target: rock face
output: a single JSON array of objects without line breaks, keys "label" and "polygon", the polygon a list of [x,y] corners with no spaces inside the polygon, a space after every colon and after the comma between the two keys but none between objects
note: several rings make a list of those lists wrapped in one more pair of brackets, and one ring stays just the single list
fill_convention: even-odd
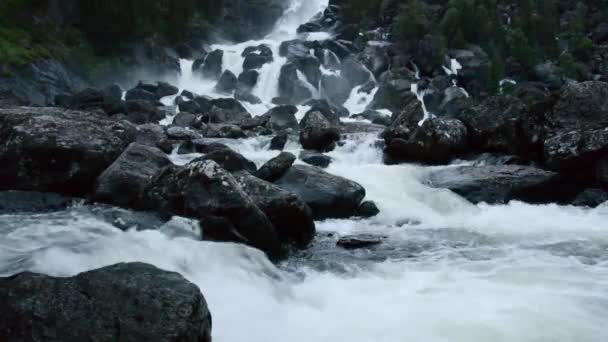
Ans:
[{"label": "rock face", "polygon": [[336,143],[340,138],[339,129],[334,126],[318,111],[310,111],[305,116],[300,123],[301,130],[300,135],[300,142],[305,149],[316,150],[324,152],[334,149]]},{"label": "rock face", "polygon": [[0,313],[0,339],[7,341],[159,341],[175,342],[180,341],[211,342],[212,320],[205,299],[197,286],[189,282],[179,274],[160,270],[150,265],[138,263],[130,263],[111,266],[87,272],[68,278],[56,278],[34,273],[23,273],[7,278],[0,278],[0,299],[4,306]]},{"label": "rock face", "polygon": [[43,193],[28,191],[4,191],[0,193],[0,215],[20,213],[39,213],[56,211],[65,209],[72,204],[73,199],[53,193]]},{"label": "rock face", "polygon": [[304,150],[300,153],[299,158],[305,163],[323,168],[327,168],[330,164],[332,160],[329,156],[317,152]]},{"label": "rock face", "polygon": [[357,183],[341,177],[330,174],[317,167],[302,165],[294,165],[279,179],[274,183],[281,189],[295,193],[311,208],[315,219],[338,218],[347,218],[355,215],[358,207],[365,195],[365,189]]},{"label": "rock face", "polygon": [[230,41],[241,42],[253,39],[261,39],[271,30],[286,8],[286,2],[279,0],[224,0],[224,17],[219,21],[218,32]]},{"label": "rock face", "polygon": [[246,194],[232,175],[227,171],[223,169],[213,160],[196,160],[183,167],[169,166],[160,171],[145,190],[146,206],[150,209],[159,210],[164,213],[200,219],[205,239],[241,242],[265,251],[269,256],[281,256],[283,253],[278,236],[272,224],[265,215]]},{"label": "rock face", "polygon": [[296,159],[294,155],[288,152],[282,152],[276,157],[270,160],[260,167],[260,169],[254,174],[259,178],[266,181],[270,182],[274,182],[284,174],[292,165]]},{"label": "rock face", "polygon": [[447,162],[453,157],[466,149],[467,145],[467,129],[461,121],[455,119],[437,118],[430,118],[419,124],[419,119],[418,110],[402,112],[385,131],[383,135],[386,143],[386,152],[393,160],[404,160],[415,161],[434,164]]},{"label": "rock face", "polygon": [[556,173],[528,166],[510,165],[486,165],[484,166],[465,166],[445,168],[431,173],[428,181],[429,185],[438,188],[446,188],[460,195],[473,203],[486,202],[491,204],[498,203],[506,203],[513,199],[534,202],[543,202],[556,199],[554,195],[558,190],[559,175]]},{"label": "rock face", "polygon": [[123,151],[136,137],[136,128],[126,123],[109,120],[91,113],[65,110],[54,108],[37,108],[19,107],[21,108],[0,109],[0,160],[3,166],[0,172],[0,189],[7,189],[47,191],[68,194],[83,194],[92,189],[95,180]]},{"label": "rock face", "polygon": [[172,163],[163,152],[156,148],[143,145],[136,143],[132,143],[110,167],[103,172],[97,180],[94,193],[95,200],[110,203],[119,206],[130,206],[134,205],[142,200],[141,196],[143,191],[147,185],[160,169]]},{"label": "rock face", "polygon": [[255,177],[248,173],[240,172],[235,175],[237,180],[241,185],[243,190],[264,213],[272,223],[276,230],[282,243],[299,247],[304,247],[314,238],[315,232],[315,226],[311,210],[306,203],[295,194],[284,190],[270,183]]},{"label": "rock face", "polygon": [[608,154],[608,83],[591,81],[587,82],[569,84],[563,89],[559,99],[552,111],[547,116],[550,128],[544,147],[545,161],[550,168],[558,170],[583,169],[602,157]]}]

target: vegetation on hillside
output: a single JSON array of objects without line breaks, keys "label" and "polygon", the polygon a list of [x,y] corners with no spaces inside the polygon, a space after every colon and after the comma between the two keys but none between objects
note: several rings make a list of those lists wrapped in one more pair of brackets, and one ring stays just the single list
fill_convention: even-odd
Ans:
[{"label": "vegetation on hillside", "polygon": [[19,65],[27,64],[33,60],[52,56],[58,58],[70,55],[86,55],[90,58],[100,55],[113,55],[132,42],[136,40],[152,37],[161,41],[170,43],[182,38],[188,33],[204,34],[208,24],[219,15],[222,8],[221,0],[182,0],[178,1],[164,0],[89,0],[85,1],[73,0],[54,1],[50,0],[2,0],[0,6],[0,64]]}]

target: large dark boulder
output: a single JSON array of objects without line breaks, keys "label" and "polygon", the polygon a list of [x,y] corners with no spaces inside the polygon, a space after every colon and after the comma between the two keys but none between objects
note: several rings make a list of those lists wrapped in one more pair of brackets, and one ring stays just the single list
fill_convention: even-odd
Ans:
[{"label": "large dark boulder", "polygon": [[296,112],[298,111],[297,107],[290,105],[282,105],[273,108],[266,112],[263,116],[268,118],[267,127],[273,130],[278,131],[289,129],[295,130],[295,131],[299,130],[299,124],[295,116]]},{"label": "large dark boulder", "polygon": [[259,76],[259,72],[256,70],[246,70],[241,73],[238,77],[237,82],[237,88],[243,91],[250,91],[256,86]]},{"label": "large dark boulder", "polygon": [[281,189],[295,193],[312,209],[315,219],[338,218],[346,218],[356,215],[357,209],[365,196],[365,189],[357,183],[347,179],[327,173],[321,169],[316,167],[304,165],[293,165],[283,176],[274,183]]},{"label": "large dark boulder", "polygon": [[230,172],[234,172],[243,170],[247,171],[251,173],[255,173],[257,169],[256,165],[251,161],[247,159],[242,155],[226,146],[225,148],[220,145],[217,146],[213,146],[210,150],[207,151],[205,155],[197,160],[213,160],[224,169]]},{"label": "large dark boulder", "polygon": [[236,75],[229,70],[225,70],[222,74],[217,83],[214,89],[217,92],[221,94],[232,94],[237,86],[238,81]]},{"label": "large dark boulder", "polygon": [[529,166],[511,165],[472,165],[470,166],[448,167],[432,172],[429,177],[428,184],[436,188],[446,188],[474,203],[485,202],[492,204],[499,203],[506,203],[512,200],[520,200],[532,202],[542,202],[555,201],[555,195],[559,190],[560,176],[556,173]]},{"label": "large dark boulder", "polygon": [[341,115],[339,108],[332,106],[327,100],[323,99],[311,99],[303,104],[310,107],[309,111],[318,111],[332,124],[338,127],[341,123],[340,119]]},{"label": "large dark boulder", "polygon": [[214,79],[218,79],[222,72],[222,66],[224,54],[223,50],[216,49],[208,54],[205,58],[204,61],[198,68],[192,71],[204,78]]},{"label": "large dark boulder", "polygon": [[411,92],[412,84],[416,83],[415,74],[407,69],[404,68],[397,71],[387,71],[382,74],[378,81],[378,90],[375,94],[372,102],[369,107],[371,109],[387,109],[396,112],[400,111],[410,103],[417,101],[416,96]]},{"label": "large dark boulder", "polygon": [[301,131],[300,132],[300,141],[304,149],[317,150],[323,152],[332,150],[335,146],[336,142],[340,140],[340,133],[338,128],[333,125],[318,111],[309,111],[300,122]]},{"label": "large dark boulder", "polygon": [[311,210],[306,203],[295,194],[284,190],[270,183],[245,172],[240,172],[235,175],[243,190],[264,213],[272,223],[276,230],[282,243],[302,247],[306,246],[314,238],[315,232],[315,226]]},{"label": "large dark boulder", "polygon": [[433,164],[445,163],[455,156],[465,151],[467,147],[467,129],[463,123],[456,119],[438,118],[430,118],[422,122],[418,121],[422,111],[411,107],[410,109],[400,113],[390,126],[383,133],[386,145],[386,152],[394,161],[415,161]]},{"label": "large dark boulder", "polygon": [[289,104],[299,104],[312,97],[312,92],[306,84],[299,77],[297,67],[294,63],[288,62],[281,67],[279,78],[279,96],[287,100]]},{"label": "large dark boulder", "polygon": [[0,279],[0,299],[3,305],[0,315],[0,341],[122,341],[211,342],[212,319],[204,297],[197,286],[189,282],[177,273],[164,271],[150,265],[140,263],[116,264],[67,278],[58,278],[27,272]]},{"label": "large dark boulder", "polygon": [[133,206],[142,201],[142,192],[154,176],[158,173],[160,169],[172,163],[165,153],[156,148],[143,145],[136,143],[132,143],[120,156],[117,160],[100,175],[96,182],[94,193],[95,200],[125,207]]},{"label": "large dark boulder", "polygon": [[87,88],[71,96],[63,96],[55,98],[56,105],[72,109],[81,110],[87,110],[99,108],[103,110],[107,113],[111,113],[120,107],[122,96],[122,89],[117,85],[111,85],[101,89]]},{"label": "large dark boulder", "polygon": [[332,162],[332,158],[324,154],[314,151],[307,150],[303,150],[299,155],[299,159],[305,163],[311,165],[323,168],[327,168],[330,164]]},{"label": "large dark boulder", "polygon": [[166,167],[157,174],[145,191],[146,204],[149,209],[153,209],[169,215],[178,215],[200,219],[205,239],[240,242],[262,250],[272,257],[278,257],[284,254],[277,233],[272,224],[265,215],[242,189],[238,182],[229,172],[222,168],[214,160],[196,160],[183,167],[171,166]]},{"label": "large dark boulder", "polygon": [[348,80],[342,76],[331,74],[326,74],[321,76],[320,93],[322,97],[328,100],[328,102],[335,106],[340,106],[344,104],[349,97],[352,88]]},{"label": "large dark boulder", "polygon": [[215,123],[237,123],[246,119],[250,119],[251,115],[238,100],[231,98],[219,98],[211,101],[211,107],[208,113],[210,122]]},{"label": "large dark boulder", "polygon": [[125,96],[125,100],[129,101],[132,100],[140,100],[154,102],[158,101],[158,96],[154,93],[149,91],[142,88],[137,87],[127,91]]},{"label": "large dark boulder", "polygon": [[365,84],[367,82],[371,79],[373,79],[373,74],[362,64],[354,58],[348,58],[342,63],[341,70],[341,75],[345,75],[344,76],[350,84],[351,88],[354,87]]},{"label": "large dark boulder", "polygon": [[84,194],[91,190],[96,179],[123,151],[136,137],[136,128],[128,123],[114,121],[91,113],[66,110],[55,108],[37,108],[21,107],[15,108],[0,109],[0,161],[3,166],[0,170],[0,189],[8,189],[46,191],[68,194]]},{"label": "large dark boulder", "polygon": [[608,108],[608,83],[596,81],[569,84],[563,89],[552,111],[547,114],[548,130],[544,145],[544,155],[547,166],[556,170],[583,170],[591,166],[597,161],[608,154]]},{"label": "large dark boulder", "polygon": [[73,203],[73,199],[54,193],[43,193],[32,191],[2,191],[0,194],[0,215],[23,213],[39,213],[59,211],[65,209]]},{"label": "large dark boulder", "polygon": [[280,133],[271,139],[269,149],[271,150],[275,150],[282,151],[287,143],[288,139],[288,134],[286,133]]},{"label": "large dark boulder", "polygon": [[287,152],[282,152],[277,156],[273,158],[261,166],[259,170],[254,175],[261,179],[269,182],[273,182],[280,178],[284,174],[286,173],[293,164],[297,158],[291,153]]},{"label": "large dark boulder", "polygon": [[601,189],[587,189],[577,195],[572,204],[576,206],[590,207],[594,208],[604,203],[608,202],[608,192]]},{"label": "large dark boulder", "polygon": [[165,113],[156,106],[154,102],[143,100],[129,100],[124,103],[125,116],[127,120],[135,124],[157,123],[166,117]]}]

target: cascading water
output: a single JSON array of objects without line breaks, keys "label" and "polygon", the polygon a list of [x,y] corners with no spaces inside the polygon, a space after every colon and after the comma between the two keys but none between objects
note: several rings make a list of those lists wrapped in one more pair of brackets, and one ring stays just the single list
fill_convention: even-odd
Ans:
[{"label": "cascading water", "polygon": [[[92,213],[86,204],[55,213],[0,215],[0,232],[6,237],[0,241],[0,276],[27,270],[59,276],[67,276],[118,262],[141,261],[180,273],[200,287],[206,298],[213,316],[213,341],[218,342],[330,341],[373,342],[568,341],[603,342],[608,334],[605,322],[608,315],[608,261],[607,206],[590,209],[554,205],[530,205],[515,201],[505,205],[473,205],[449,191],[430,188],[422,181],[433,168],[414,165],[383,165],[381,150],[376,147],[377,133],[359,133],[348,136],[344,144],[329,154],[334,160],[327,171],[357,181],[367,189],[367,199],[374,200],[382,212],[372,219],[348,219],[317,222],[318,236],[312,247],[279,265],[272,265],[261,252],[240,244],[199,242],[185,234],[167,234],[171,227],[146,231],[134,229],[122,232]],[[328,1],[292,1],[292,7],[267,40],[224,46],[225,50],[232,51],[266,42],[275,51],[279,42],[271,37],[289,38],[299,23],[306,21]],[[373,251],[346,251],[335,247],[336,236],[354,233],[370,233],[385,236],[383,245]],[[277,154],[267,148],[270,137],[223,141],[259,165]],[[262,68],[260,85],[255,94],[265,102],[276,94],[273,88],[282,60],[276,57],[274,62]],[[195,78],[187,71],[191,64],[183,60],[184,72],[178,86],[203,94],[213,94],[213,83]],[[285,150],[298,155],[300,144],[289,142]],[[225,68],[239,68],[236,51]],[[191,230],[188,220],[175,220],[170,223]],[[297,115],[301,117],[307,108],[302,107]]]}]

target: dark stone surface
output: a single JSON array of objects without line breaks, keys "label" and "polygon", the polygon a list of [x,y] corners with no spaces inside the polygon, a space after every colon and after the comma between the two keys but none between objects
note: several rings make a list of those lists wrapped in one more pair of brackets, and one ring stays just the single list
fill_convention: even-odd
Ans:
[{"label": "dark stone surface", "polygon": [[365,189],[357,183],[341,177],[330,174],[317,167],[302,165],[294,165],[279,179],[275,183],[278,187],[296,194],[306,202],[313,212],[315,219],[336,218],[346,218],[356,215],[356,211],[360,203],[365,196]]},{"label": "dark stone surface", "polygon": [[56,108],[38,108],[23,107],[0,109],[0,161],[3,166],[0,170],[0,189],[47,191],[68,194],[83,194],[91,190],[96,179],[123,151],[136,137],[136,127],[126,123],[114,121],[88,112],[69,111]]},{"label": "dark stone surface", "polygon": [[273,182],[280,178],[284,174],[288,171],[295,161],[296,157],[292,154],[288,152],[282,152],[277,156],[273,158],[261,166],[260,168],[254,175],[261,179],[269,182]]},{"label": "dark stone surface", "polygon": [[8,341],[172,341],[210,342],[212,321],[205,299],[197,286],[189,282],[179,274],[158,269],[150,265],[138,263],[115,265],[87,272],[68,278],[58,278],[32,273],[21,273],[8,278],[0,278],[0,301],[4,304],[0,314],[0,339]]}]

